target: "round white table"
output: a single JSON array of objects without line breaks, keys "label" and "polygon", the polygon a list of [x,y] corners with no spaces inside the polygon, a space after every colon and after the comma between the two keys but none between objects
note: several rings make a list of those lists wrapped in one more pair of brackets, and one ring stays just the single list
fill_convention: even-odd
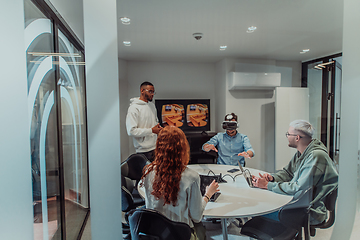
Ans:
[{"label": "round white table", "polygon": [[[226,183],[219,183],[219,187],[221,194],[215,202],[208,202],[203,215],[207,217],[216,218],[220,218],[222,227],[223,239],[228,240],[226,221],[229,218],[244,218],[262,215],[276,211],[280,209],[284,205],[291,201],[293,197],[289,195],[283,195],[262,189],[249,187],[243,175],[239,171],[232,173],[227,172],[229,169],[240,168],[236,166],[213,164],[192,164],[187,167],[197,172],[201,175],[222,175],[223,179],[227,181]],[[263,173],[265,172],[249,168],[243,168],[249,170],[252,175],[258,176],[259,173]],[[141,196],[145,194],[144,189],[138,186],[138,189]]]},{"label": "round white table", "polygon": [[[239,171],[232,173],[227,172],[228,170],[240,167],[227,165],[209,164],[196,164],[192,165],[188,165],[189,168],[197,172],[201,175],[211,175],[215,174],[217,175],[221,174],[223,178],[228,183],[219,183],[219,187],[221,194],[215,202],[209,202],[206,207],[203,215],[207,217],[221,218],[223,237],[224,240],[228,240],[227,233],[226,219],[231,218],[241,218],[252,217],[262,215],[276,211],[292,200],[292,196],[279,194],[263,189],[249,187],[243,175],[240,175],[241,171]],[[252,175],[258,176],[259,173],[263,173],[265,172],[249,168],[243,168],[249,170]]]}]

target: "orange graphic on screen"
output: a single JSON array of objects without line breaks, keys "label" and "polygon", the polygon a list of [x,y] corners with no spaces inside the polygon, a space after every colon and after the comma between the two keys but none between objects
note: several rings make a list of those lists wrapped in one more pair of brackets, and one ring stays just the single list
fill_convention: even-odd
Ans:
[{"label": "orange graphic on screen", "polygon": [[183,124],[184,114],[184,109],[183,105],[179,104],[167,104],[162,106],[162,120],[163,126],[172,126],[181,127]]},{"label": "orange graphic on screen", "polygon": [[209,115],[208,110],[208,106],[205,104],[189,104],[187,107],[187,122],[188,126],[195,127],[199,127],[206,126],[207,124]]}]

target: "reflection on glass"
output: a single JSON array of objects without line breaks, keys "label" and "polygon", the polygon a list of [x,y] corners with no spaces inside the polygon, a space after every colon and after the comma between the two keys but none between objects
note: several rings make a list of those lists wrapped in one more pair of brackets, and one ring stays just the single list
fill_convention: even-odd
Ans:
[{"label": "reflection on glass", "polygon": [[317,65],[318,64],[323,62],[316,62],[316,63],[308,65],[308,77],[309,99],[309,119],[315,129],[315,132],[313,137],[317,139],[321,139],[321,114],[322,92],[322,70],[313,67]]},{"label": "reflection on glass", "polygon": [[59,30],[59,51],[63,54],[59,58],[60,75],[59,86],[60,84],[61,103],[62,125],[64,180],[65,207],[66,229],[67,239],[76,239],[87,212],[88,207],[88,188],[87,165],[86,132],[85,107],[85,90],[84,67],[84,57],[68,40],[66,36]]},{"label": "reflection on glass", "polygon": [[60,202],[58,157],[57,118],[55,94],[56,83],[55,78],[55,69],[52,56],[46,55],[37,55],[36,52],[41,52],[52,53],[53,49],[53,40],[52,23],[29,1],[25,1],[25,32],[26,46],[28,85],[28,100],[29,122],[31,145],[31,153],[33,193],[34,219],[34,239],[61,239],[61,233],[60,228],[61,224],[60,217]]},{"label": "reflection on glass", "polygon": [[[58,32],[59,51],[54,53],[54,27],[50,19],[48,19],[34,6],[30,0],[25,0],[25,32],[27,61],[29,126],[30,130],[33,189],[34,221],[34,239],[77,239],[89,208],[88,195],[88,179],[85,102],[84,55],[76,49],[62,32]],[[62,116],[58,116],[58,105]],[[61,133],[59,133],[59,124],[61,124]],[[60,134],[62,143],[58,143]],[[62,149],[62,154],[58,154],[59,149]],[[65,227],[66,236],[62,231]],[[65,226],[60,225],[65,222]]]}]

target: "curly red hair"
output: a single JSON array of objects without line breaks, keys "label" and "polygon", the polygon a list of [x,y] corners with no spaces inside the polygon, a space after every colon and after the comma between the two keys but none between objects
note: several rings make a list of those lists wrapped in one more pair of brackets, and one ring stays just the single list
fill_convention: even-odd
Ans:
[{"label": "curly red hair", "polygon": [[189,161],[189,144],[183,131],[176,127],[168,126],[162,129],[158,135],[156,144],[155,155],[155,159],[153,162],[146,166],[142,179],[152,171],[155,171],[155,176],[153,184],[153,190],[151,193],[157,199],[163,199],[165,204],[172,204],[176,206],[178,197],[178,193],[180,189],[180,182],[182,173],[185,169]]}]

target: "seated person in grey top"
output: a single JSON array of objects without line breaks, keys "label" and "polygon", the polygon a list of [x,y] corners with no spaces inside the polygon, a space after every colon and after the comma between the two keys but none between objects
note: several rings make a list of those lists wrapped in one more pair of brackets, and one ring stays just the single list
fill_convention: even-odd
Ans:
[{"label": "seated person in grey top", "polygon": [[296,120],[291,122],[286,136],[289,143],[289,147],[296,148],[297,151],[287,166],[281,170],[273,174],[260,174],[259,177],[253,176],[253,182],[254,186],[272,191],[277,193],[284,194],[293,195],[299,191],[308,189],[309,187],[313,187],[313,199],[311,203],[310,214],[310,223],[313,225],[323,222],[326,218],[327,211],[324,202],[325,198],[338,184],[338,174],[333,161],[329,156],[326,146],[320,141],[312,138],[314,129],[309,122],[302,120]]},{"label": "seated person in grey top", "polygon": [[183,131],[176,127],[171,126],[167,126],[160,131],[157,138],[155,152],[155,157],[154,161],[145,167],[144,173],[141,184],[145,186],[145,196],[146,208],[153,209],[158,211],[173,221],[184,222],[194,229],[191,239],[205,239],[205,229],[201,222],[204,210],[207,203],[214,193],[220,190],[217,182],[213,181],[207,188],[204,196],[201,195],[200,188],[200,178],[197,172],[186,167],[189,161],[189,145]]}]

